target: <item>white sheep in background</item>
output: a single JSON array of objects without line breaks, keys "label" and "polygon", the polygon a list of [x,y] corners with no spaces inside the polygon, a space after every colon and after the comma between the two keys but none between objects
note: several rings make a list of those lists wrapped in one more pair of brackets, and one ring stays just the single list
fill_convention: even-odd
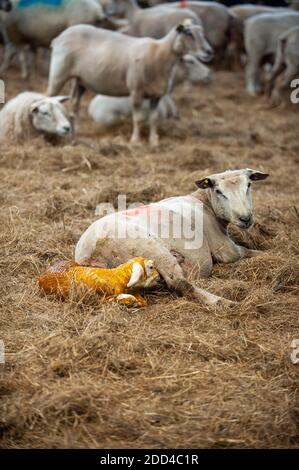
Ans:
[{"label": "white sheep in background", "polygon": [[140,132],[141,125],[144,119],[142,108],[143,100],[150,99],[149,125],[150,129],[150,141],[151,145],[157,145],[159,140],[157,130],[159,100],[169,91],[169,81],[174,67],[185,54],[190,52],[203,61],[209,60],[212,55],[212,50],[204,37],[202,26],[188,22],[175,26],[166,36],[159,40],[148,38],[137,38],[106,30],[85,25],[79,25],[69,28],[65,31],[52,42],[52,53],[49,78],[48,95],[53,96],[57,95],[68,80],[75,78],[77,84],[73,93],[75,115],[79,109],[80,99],[85,90],[89,89],[96,93],[112,96],[130,96],[132,100],[133,116],[133,131],[131,142],[138,145],[141,139]]},{"label": "white sheep in background", "polygon": [[[96,122],[107,126],[119,124],[132,116],[132,107],[130,97],[116,97],[101,95],[97,95],[90,103],[88,112],[90,117]],[[211,73],[209,68],[203,64],[190,54],[186,54],[182,59],[176,68],[175,74],[173,82],[173,86],[177,86],[186,80],[194,84],[199,83],[209,83],[211,79]],[[170,95],[165,95],[160,101],[158,108],[160,119],[175,118],[178,114],[175,103]],[[143,105],[144,116],[148,116],[150,109],[150,105],[149,100],[144,100]]]},{"label": "white sheep in background", "polygon": [[62,103],[70,98],[66,96],[56,96],[50,98],[42,94],[31,92],[23,92],[11,100],[4,106],[0,112],[0,140],[7,142],[21,142],[42,134],[47,135],[65,136],[70,134],[71,130],[71,124],[67,113]]},{"label": "white sheep in background", "polygon": [[47,2],[41,3],[36,3],[20,4],[15,0],[13,0],[13,9],[7,13],[0,11],[0,29],[4,32],[5,42],[5,53],[3,62],[0,70],[0,74],[4,74],[9,67],[14,56],[23,50],[24,46],[30,46],[34,48],[43,47],[49,47],[52,40],[68,27],[77,24],[91,24],[98,25],[104,18],[103,8],[97,0],[59,0],[56,5]]}]

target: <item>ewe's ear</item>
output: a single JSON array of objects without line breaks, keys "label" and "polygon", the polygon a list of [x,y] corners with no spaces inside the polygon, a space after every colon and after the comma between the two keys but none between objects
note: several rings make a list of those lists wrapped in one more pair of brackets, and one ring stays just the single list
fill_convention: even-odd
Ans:
[{"label": "ewe's ear", "polygon": [[262,172],[249,169],[246,170],[246,171],[248,175],[250,180],[255,181],[264,180],[268,177],[270,175]]},{"label": "ewe's ear", "polygon": [[30,113],[32,114],[36,114],[38,111],[40,103],[38,102],[34,102],[36,103],[32,103],[30,106]]},{"label": "ewe's ear", "polygon": [[133,267],[131,277],[127,285],[128,288],[132,287],[138,283],[143,276],[144,275],[144,271],[142,266],[141,265],[141,264],[136,262],[136,263],[133,264]]},{"label": "ewe's ear", "polygon": [[215,183],[211,178],[207,177],[195,182],[198,188],[202,189],[206,189],[214,187]]},{"label": "ewe's ear", "polygon": [[182,24],[178,24],[176,28],[176,31],[179,33],[183,33],[185,28],[184,29],[184,25]]},{"label": "ewe's ear", "polygon": [[56,96],[55,99],[61,103],[65,102],[66,101],[70,100],[71,97],[69,96]]}]

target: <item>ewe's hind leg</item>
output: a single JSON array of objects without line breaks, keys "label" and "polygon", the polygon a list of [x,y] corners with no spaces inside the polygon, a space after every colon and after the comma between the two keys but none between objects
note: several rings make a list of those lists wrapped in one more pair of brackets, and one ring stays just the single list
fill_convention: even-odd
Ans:
[{"label": "ewe's hind leg", "polygon": [[289,86],[293,78],[295,78],[297,74],[297,69],[295,66],[289,65],[288,66],[281,76],[276,80],[275,86],[271,95],[271,101],[274,106],[280,104],[281,102],[282,94],[285,89]]},{"label": "ewe's hind leg", "polygon": [[159,142],[159,138],[158,134],[157,129],[159,118],[159,112],[158,108],[160,100],[160,98],[150,99],[150,107],[149,124],[150,130],[149,141],[150,145],[155,146],[157,146]]},{"label": "ewe's hind leg", "polygon": [[64,85],[70,77],[69,74],[69,65],[65,57],[61,54],[57,57],[54,52],[53,50],[50,65],[49,77],[47,93],[48,96],[55,96],[59,94]]}]

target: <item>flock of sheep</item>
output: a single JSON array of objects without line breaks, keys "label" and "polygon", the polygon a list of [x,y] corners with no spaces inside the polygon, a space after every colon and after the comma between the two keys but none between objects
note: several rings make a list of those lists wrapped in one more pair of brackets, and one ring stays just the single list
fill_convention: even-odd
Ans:
[{"label": "flock of sheep", "polygon": [[[187,80],[194,83],[210,80],[210,70],[204,63],[217,63],[223,67],[236,62],[241,66],[246,62],[246,87],[249,94],[256,95],[266,90],[275,105],[281,101],[282,93],[299,72],[299,16],[297,0],[290,1],[289,9],[257,5],[239,5],[229,8],[217,2],[194,1],[186,2],[147,2],[155,5],[144,9],[134,0],[0,0],[0,39],[3,45],[3,59],[0,69],[0,77],[5,79],[5,73],[17,55],[21,67],[22,78],[27,79],[34,68],[38,49],[42,49],[45,63],[50,47],[51,52],[48,88],[46,94],[24,92],[8,102],[0,112],[0,140],[22,141],[40,133],[61,136],[70,136],[75,140],[75,118],[79,110],[80,100],[86,90],[91,90],[97,95],[90,104],[89,114],[92,119],[105,125],[116,124],[132,115],[133,122],[132,143],[139,144],[141,126],[146,122],[149,126],[149,140],[151,145],[158,145],[158,123],[161,118],[174,117],[178,114],[172,95],[173,87]],[[59,95],[67,81],[72,81],[72,112],[68,113],[62,104],[70,97]],[[275,64],[266,75],[264,64],[270,62]]]}]

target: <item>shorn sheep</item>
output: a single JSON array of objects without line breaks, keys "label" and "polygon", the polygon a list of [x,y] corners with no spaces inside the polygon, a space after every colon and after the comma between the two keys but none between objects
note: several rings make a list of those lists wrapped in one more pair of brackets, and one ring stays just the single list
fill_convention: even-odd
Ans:
[{"label": "shorn sheep", "polygon": [[188,21],[175,27],[164,37],[158,40],[150,38],[136,38],[90,26],[80,25],[69,28],[53,41],[48,91],[48,96],[56,96],[69,79],[75,78],[77,83],[73,97],[75,115],[79,109],[80,98],[86,89],[90,89],[96,93],[112,96],[131,96],[133,111],[133,132],[131,140],[132,144],[139,144],[141,125],[144,119],[142,109],[144,99],[150,99],[150,111],[149,120],[150,134],[149,139],[151,145],[157,145],[159,140],[157,131],[158,117],[158,107],[160,100],[168,91],[169,81],[174,65],[187,53],[192,52],[200,59],[204,61],[209,60],[212,54],[212,50],[204,37],[202,26],[192,24]]},{"label": "shorn sheep", "polygon": [[7,142],[19,142],[19,143],[42,134],[45,136],[65,136],[71,133],[71,124],[67,113],[62,103],[70,98],[66,96],[62,96],[48,97],[42,94],[31,92],[23,92],[11,100],[4,106],[0,112],[0,140]]},{"label": "shorn sheep", "polygon": [[[107,126],[112,126],[124,121],[132,116],[132,107],[130,97],[114,97],[102,95],[97,95],[91,102],[88,109],[89,115],[94,121]],[[210,69],[199,61],[191,54],[186,54],[174,69],[174,77],[172,81],[173,87],[178,85],[185,81],[188,81],[193,84],[202,83],[206,84],[211,82],[211,73]],[[170,94],[163,96],[160,101],[158,109],[160,119],[174,118],[178,118],[178,112],[174,101]],[[146,117],[150,110],[150,104],[148,100],[143,101],[143,109]]]},{"label": "shorn sheep", "polygon": [[3,31],[5,40],[5,53],[3,62],[0,69],[0,73],[4,74],[9,67],[14,56],[20,52],[24,53],[21,60],[25,61],[26,51],[26,45],[35,49],[39,47],[48,47],[53,39],[68,27],[77,24],[88,24],[99,25],[105,17],[100,3],[96,0],[38,0],[12,0],[13,8],[7,13],[0,13],[1,29]]}]

